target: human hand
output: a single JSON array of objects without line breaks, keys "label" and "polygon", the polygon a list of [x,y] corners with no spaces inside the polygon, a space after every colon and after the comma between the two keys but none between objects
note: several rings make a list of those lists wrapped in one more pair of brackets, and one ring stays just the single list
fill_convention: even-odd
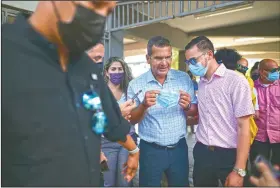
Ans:
[{"label": "human hand", "polygon": [[101,151],[100,154],[100,163],[105,160],[106,161],[108,161],[104,153]]},{"label": "human hand", "polygon": [[191,97],[190,96],[187,92],[180,90],[179,93],[180,91],[180,95],[179,104],[184,110],[187,109],[187,108],[191,101]]},{"label": "human hand", "polygon": [[139,152],[138,152],[134,154],[129,154],[127,162],[123,165],[124,170],[123,168],[124,179],[126,179],[128,183],[129,182],[133,179],[136,174],[138,168],[139,158]]},{"label": "human hand", "polygon": [[156,104],[156,98],[158,93],[159,95],[160,91],[156,90],[150,90],[152,91],[148,91],[145,93],[144,102],[143,100],[143,105],[147,108],[148,108]]},{"label": "human hand", "polygon": [[225,184],[226,187],[241,187],[243,186],[243,182],[244,178],[242,177],[234,171],[233,171],[227,176]]},{"label": "human hand", "polygon": [[[258,178],[253,176],[250,177],[250,182],[256,186],[261,187],[268,187],[273,186],[280,187],[280,182],[277,181],[277,179],[275,179],[271,171],[268,166],[264,163],[261,162],[257,164],[258,169],[261,174],[262,175]],[[275,167],[275,168],[279,170],[279,168]]]},{"label": "human hand", "polygon": [[125,119],[129,120],[131,116],[130,115],[131,111],[135,108],[136,108],[136,103],[132,100],[130,99],[125,102],[119,105],[122,115]]}]

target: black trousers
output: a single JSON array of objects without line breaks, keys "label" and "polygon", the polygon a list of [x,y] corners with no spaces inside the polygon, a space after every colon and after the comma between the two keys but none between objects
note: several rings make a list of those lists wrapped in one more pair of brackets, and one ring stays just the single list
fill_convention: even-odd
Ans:
[{"label": "black trousers", "polygon": [[263,142],[257,141],[255,140],[251,146],[250,155],[250,159],[251,163],[253,163],[257,155],[262,155],[268,160],[272,159],[271,160],[271,163],[274,164],[280,165],[280,143],[275,143]]},{"label": "black trousers", "polygon": [[199,142],[197,142],[193,150],[194,162],[193,178],[195,187],[215,187],[219,186],[219,179],[224,186],[224,184],[226,179],[229,174],[233,169],[236,161],[236,149],[230,149],[215,147],[207,146]]}]

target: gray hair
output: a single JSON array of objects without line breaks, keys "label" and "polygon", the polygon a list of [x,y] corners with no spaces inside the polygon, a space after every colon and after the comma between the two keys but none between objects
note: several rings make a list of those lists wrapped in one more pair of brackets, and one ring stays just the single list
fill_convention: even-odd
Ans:
[{"label": "gray hair", "polygon": [[147,52],[150,57],[152,54],[152,48],[153,46],[158,47],[166,47],[170,46],[171,47],[170,41],[167,39],[161,36],[154,36],[156,37],[152,37],[148,42],[147,47]]}]

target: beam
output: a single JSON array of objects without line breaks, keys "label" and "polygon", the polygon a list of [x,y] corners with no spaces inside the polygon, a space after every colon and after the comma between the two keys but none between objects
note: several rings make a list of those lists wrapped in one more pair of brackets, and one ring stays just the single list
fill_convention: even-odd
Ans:
[{"label": "beam", "polygon": [[261,52],[276,53],[280,53],[280,41],[275,41],[277,42],[263,43],[254,44],[238,46],[232,46],[228,48],[233,48],[237,50],[238,51],[242,51],[247,52],[245,51],[256,52]]},{"label": "beam", "polygon": [[178,29],[169,26],[169,25],[162,23],[154,23],[156,24],[152,24],[141,27],[134,28],[126,30],[126,34],[134,36],[147,40],[149,40],[151,37],[160,35],[161,36],[165,37],[170,40],[172,46],[179,49],[184,49],[184,48],[188,41],[188,35],[182,31]]},{"label": "beam", "polygon": [[210,37],[210,36],[214,37],[215,36],[223,37],[224,36],[242,36],[259,37],[263,36],[272,37],[279,37],[280,29],[280,19],[278,18],[273,18],[275,19],[266,20],[255,22],[242,24],[223,27],[200,31],[192,32],[188,33],[188,35],[193,37],[202,35]]}]

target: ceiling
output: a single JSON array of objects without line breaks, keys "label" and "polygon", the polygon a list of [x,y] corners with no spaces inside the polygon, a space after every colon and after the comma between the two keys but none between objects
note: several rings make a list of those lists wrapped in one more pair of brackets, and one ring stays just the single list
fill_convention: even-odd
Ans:
[{"label": "ceiling", "polygon": [[[254,1],[252,8],[247,8],[247,9],[220,15],[198,19],[196,19],[194,15],[186,16],[181,18],[177,18],[164,21],[160,22],[168,25],[173,28],[176,28],[180,30],[185,32],[186,34],[190,33],[194,36],[196,32],[212,29],[213,30],[228,26],[233,26],[243,24],[248,24],[276,18],[280,18],[280,1]],[[265,44],[278,41],[280,46],[280,36],[242,36],[244,37],[231,36],[230,34],[222,36],[209,36],[210,40],[214,43],[215,48],[227,47],[244,46],[250,46],[250,48],[239,52],[249,58],[259,58],[263,57],[270,56],[280,62],[280,56],[279,47],[274,50],[269,51],[268,49],[259,51],[255,50],[255,45],[260,44]],[[138,39],[137,36],[126,36],[126,37],[135,41],[130,43],[125,42],[125,56],[144,54],[147,43],[147,41],[145,40]],[[202,16],[211,14],[206,12],[206,14],[202,14]],[[224,12],[231,9],[223,9]],[[268,30],[275,28],[267,28]]]},{"label": "ceiling", "polygon": [[194,15],[187,16],[185,17],[168,20],[162,22],[169,25],[174,28],[177,28],[185,32],[191,32],[214,28],[226,26],[253,22],[262,20],[266,20],[271,18],[280,17],[280,1],[255,1],[253,4],[253,8],[239,11],[222,15],[205,18],[199,19],[195,19]]}]

